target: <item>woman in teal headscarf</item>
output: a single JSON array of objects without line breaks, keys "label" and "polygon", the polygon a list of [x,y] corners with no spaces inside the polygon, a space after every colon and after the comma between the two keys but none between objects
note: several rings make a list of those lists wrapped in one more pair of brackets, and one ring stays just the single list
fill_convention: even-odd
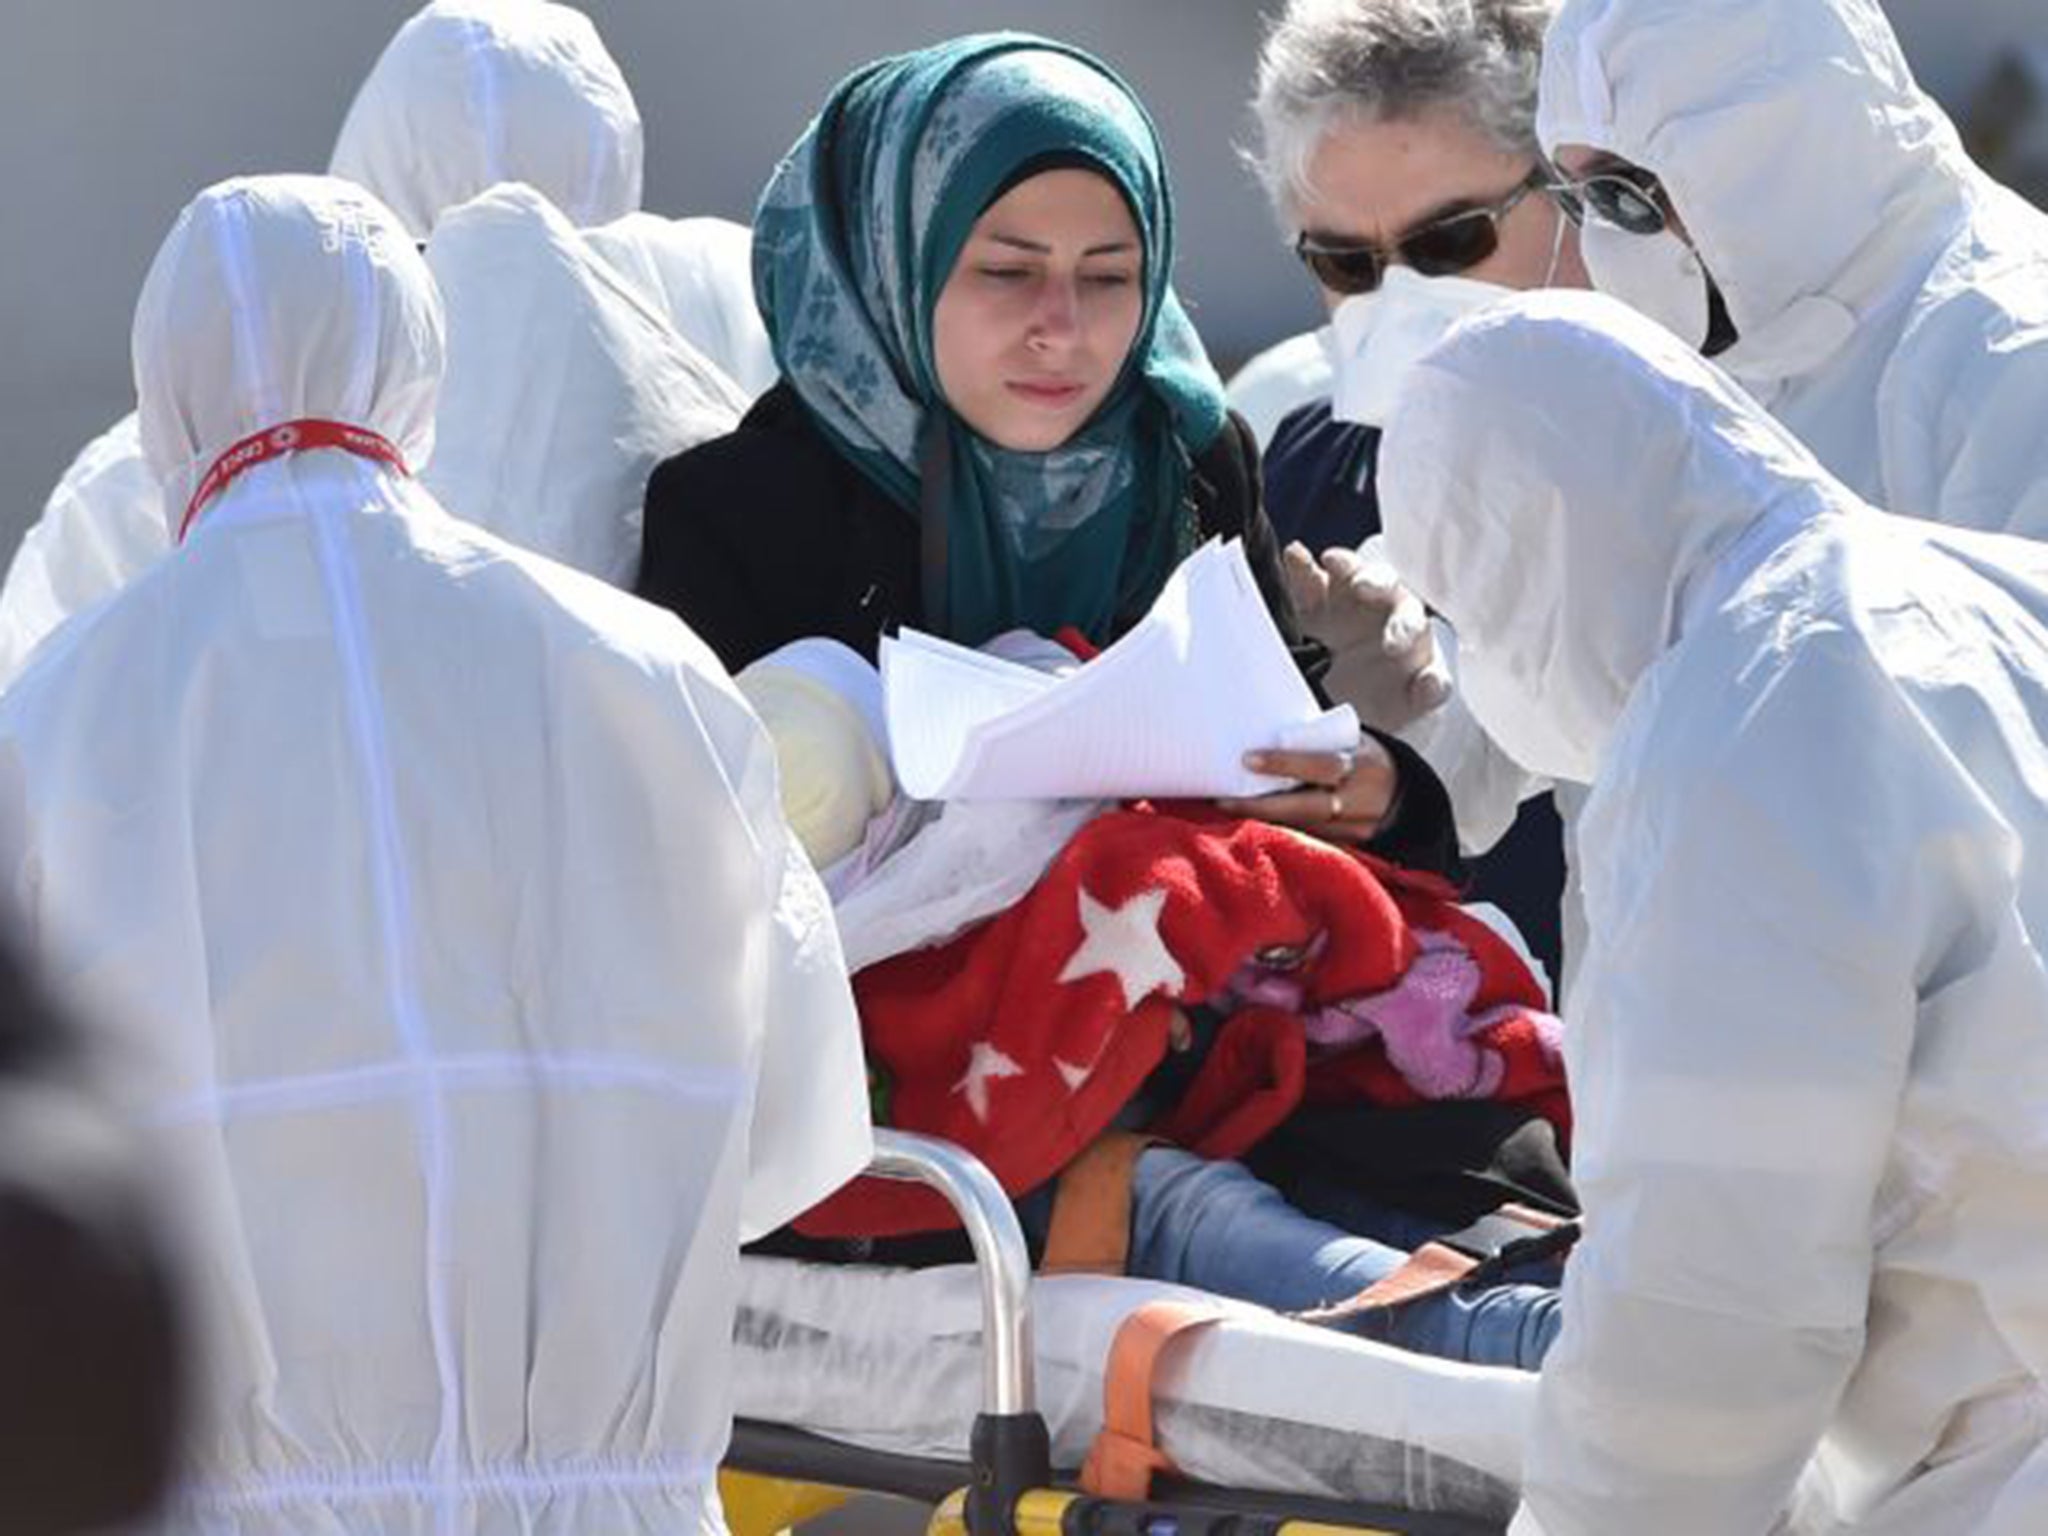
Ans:
[{"label": "woman in teal headscarf", "polygon": [[[1202,539],[1240,536],[1283,638],[1300,645],[1272,533],[1258,504],[1256,454],[1172,289],[1174,211],[1156,131],[1128,86],[1088,54],[1041,38],[1007,34],[966,38],[870,65],[842,82],[771,179],[756,219],[756,292],[784,376],[733,433],[669,460],[650,481],[639,593],[680,613],[734,670],[801,636],[831,636],[872,658],[885,629],[904,622],[972,645],[1019,626],[1047,635],[1067,626],[1106,644],[1149,608],[1175,564]],[[1309,787],[1250,803],[1257,814],[1433,866],[1454,858],[1441,788],[1416,757],[1370,737],[1352,754],[1274,754],[1263,766]],[[1382,827],[1400,789],[1403,830]]]},{"label": "woman in teal headscarf", "polygon": [[[799,637],[832,636],[872,658],[887,625],[908,622],[972,645],[1017,626],[1047,634],[1069,625],[1106,643],[1149,607],[1178,559],[1202,538],[1241,536],[1282,635],[1296,640],[1274,539],[1257,501],[1256,455],[1248,428],[1226,412],[1217,380],[1171,288],[1173,211],[1154,129],[1127,87],[1094,59],[1059,44],[1010,35],[966,39],[872,65],[844,82],[774,176],[757,215],[754,281],[784,377],[734,432],[664,464],[650,484],[640,593],[675,609],[736,669]],[[1347,1198],[1348,1232],[1307,1216],[1243,1167],[1154,1146],[1129,1165],[1129,1271],[1292,1308],[1351,1293],[1392,1273],[1406,1252],[1358,1232],[1412,1233],[1411,1219]],[[1455,839],[1441,785],[1399,744],[1365,738],[1356,753],[1266,754],[1265,768],[1310,786],[1230,807],[1371,847],[1412,865],[1444,859]],[[1418,1350],[1496,1363],[1534,1365],[1555,1329],[1555,1292],[1519,1284],[1419,1302],[1386,1323],[1386,1336]],[[1043,1237],[1051,1186],[1023,1199],[1027,1228]],[[1183,1070],[1202,1052],[1198,1030],[1175,1062]],[[1398,778],[1402,808],[1396,825],[1382,829]]]}]

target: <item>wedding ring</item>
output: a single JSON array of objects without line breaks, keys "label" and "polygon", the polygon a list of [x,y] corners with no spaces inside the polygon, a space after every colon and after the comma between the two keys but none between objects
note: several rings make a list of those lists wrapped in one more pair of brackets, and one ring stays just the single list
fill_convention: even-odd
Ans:
[{"label": "wedding ring", "polygon": [[1344,816],[1343,800],[1340,792],[1333,790],[1329,796],[1329,811],[1328,820],[1333,822],[1342,820]]}]

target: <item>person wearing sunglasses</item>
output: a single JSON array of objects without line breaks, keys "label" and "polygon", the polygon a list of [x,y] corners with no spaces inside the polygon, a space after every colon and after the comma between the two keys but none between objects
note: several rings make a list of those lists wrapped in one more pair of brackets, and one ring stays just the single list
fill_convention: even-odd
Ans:
[{"label": "person wearing sunglasses", "polygon": [[[1500,199],[1466,207],[1461,199],[1452,199],[1386,245],[1370,239],[1330,239],[1302,229],[1294,241],[1295,254],[1329,296],[1338,298],[1375,293],[1380,287],[1390,266],[1403,264],[1425,278],[1469,274],[1500,253],[1504,221],[1533,192],[1550,189],[1552,178],[1548,168],[1539,162]],[[1552,219],[1553,243],[1561,243],[1562,225]]]},{"label": "person wearing sunglasses", "polygon": [[[1513,288],[1584,281],[1572,237],[1546,198],[1529,195],[1543,186],[1534,127],[1535,89],[1542,36],[1558,0],[1290,0],[1271,25],[1261,54],[1253,107],[1258,136],[1247,157],[1331,311],[1347,297],[1376,292],[1390,266],[1405,266],[1424,277],[1467,276]],[[1251,388],[1295,408],[1326,396],[1332,377],[1326,328],[1321,348],[1301,336],[1281,343],[1246,366],[1232,385],[1233,404],[1252,405]]]},{"label": "person wearing sunglasses", "polygon": [[1574,231],[1554,200],[1554,175],[1537,150],[1535,112],[1540,49],[1556,0],[1291,0],[1264,41],[1253,108],[1259,135],[1251,158],[1294,250],[1336,318],[1298,405],[1279,422],[1263,459],[1267,510],[1283,542],[1302,620],[1334,650],[1329,686],[1382,728],[1401,730],[1443,777],[1453,797],[1475,896],[1504,908],[1553,976],[1560,973],[1563,860],[1559,822],[1542,785],[1495,750],[1448,694],[1448,639],[1379,559],[1356,553],[1380,532],[1374,473],[1379,436],[1375,407],[1337,409],[1362,370],[1373,395],[1397,392],[1400,357],[1371,359],[1348,342],[1362,328],[1383,354],[1411,354],[1466,308],[1503,290],[1585,283]]},{"label": "person wearing sunglasses", "polygon": [[1584,218],[1580,245],[1593,284],[1648,314],[1723,366],[1858,494],[1885,509],[1959,527],[2048,536],[2048,221],[1970,161],[1950,120],[1917,86],[1877,0],[1564,0],[1545,45],[1537,129],[1565,184],[1559,197]]},{"label": "person wearing sunglasses", "polygon": [[1658,175],[1611,153],[1576,148],[1567,156],[1573,170],[1556,172],[1552,192],[1568,219],[1580,227],[1580,254],[1594,286],[1660,321],[1708,358],[1719,357],[1739,340],[1723,292],[1701,260]]}]

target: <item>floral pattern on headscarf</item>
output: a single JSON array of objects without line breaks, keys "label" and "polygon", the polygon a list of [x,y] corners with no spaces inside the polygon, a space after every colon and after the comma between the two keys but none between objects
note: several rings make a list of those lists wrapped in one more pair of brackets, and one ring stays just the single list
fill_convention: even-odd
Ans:
[{"label": "floral pattern on headscarf", "polygon": [[[1191,539],[1185,504],[1190,461],[1212,443],[1226,417],[1221,385],[1172,289],[1173,209],[1156,130],[1127,85],[1080,50],[1023,34],[970,37],[869,65],[842,83],[770,180],[755,221],[754,283],[782,372],[830,441],[893,499],[926,522],[926,624],[969,644],[1018,625],[1049,633],[1066,624],[1104,641],[1144,610]],[[1093,418],[1064,445],[1043,454],[1003,449],[974,433],[944,402],[933,357],[932,313],[975,222],[1000,195],[1037,166],[1084,166],[1111,181],[1130,208],[1144,248],[1144,309],[1121,376]]]}]

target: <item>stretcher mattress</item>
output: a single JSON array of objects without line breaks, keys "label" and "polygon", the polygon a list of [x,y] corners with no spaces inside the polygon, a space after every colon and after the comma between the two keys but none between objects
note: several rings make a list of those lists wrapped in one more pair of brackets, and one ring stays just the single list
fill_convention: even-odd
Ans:
[{"label": "stretcher mattress", "polygon": [[[1077,1469],[1102,1422],[1102,1366],[1121,1320],[1151,1299],[1211,1301],[1225,1310],[1224,1321],[1176,1340],[1164,1355],[1154,1389],[1159,1442],[1186,1477],[1225,1487],[1395,1506],[1503,1522],[1513,1513],[1525,1430],[1534,1404],[1534,1374],[1433,1360],[1286,1320],[1263,1309],[1152,1282],[1087,1276],[1039,1277],[1033,1285],[1037,1401],[1049,1427],[1055,1468]],[[883,1453],[966,1460],[968,1434],[981,1401],[980,1281],[971,1265],[912,1271],[747,1258],[736,1321],[735,1412]]]}]

